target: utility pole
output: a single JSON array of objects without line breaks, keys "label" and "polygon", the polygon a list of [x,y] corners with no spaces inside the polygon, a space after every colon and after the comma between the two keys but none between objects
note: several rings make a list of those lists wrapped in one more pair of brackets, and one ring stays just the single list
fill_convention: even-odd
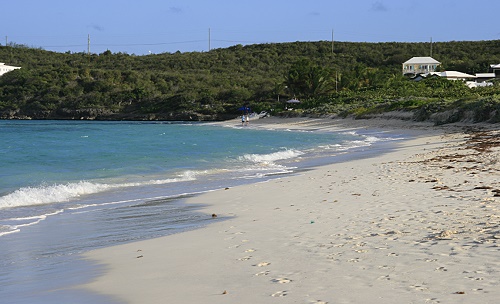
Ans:
[{"label": "utility pole", "polygon": [[[11,63],[13,61],[12,56],[12,49],[9,48],[9,59]],[[6,34],[5,39],[5,46],[7,49],[8,45],[8,37]]]},{"label": "utility pole", "polygon": [[334,52],[334,31],[332,28],[332,34],[331,49],[333,55]]},{"label": "utility pole", "polygon": [[209,27],[208,32],[208,51],[212,50],[211,49],[211,30]]},{"label": "utility pole", "polygon": [[430,57],[432,57],[433,50],[432,49],[433,46],[432,37],[430,39]]},{"label": "utility pole", "polygon": [[88,54],[90,57],[90,34],[88,34]]},{"label": "utility pole", "polygon": [[338,73],[336,70],[335,77],[335,82],[336,92],[338,92]]}]

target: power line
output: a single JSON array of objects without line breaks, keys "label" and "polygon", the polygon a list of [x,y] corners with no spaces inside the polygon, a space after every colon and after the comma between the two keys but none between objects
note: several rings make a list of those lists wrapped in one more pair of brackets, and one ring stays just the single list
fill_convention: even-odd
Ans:
[{"label": "power line", "polygon": [[[341,41],[350,42],[361,41],[365,37],[379,42],[414,41],[429,41],[428,38],[424,39],[420,37],[410,37],[407,35],[398,37],[388,34],[378,34],[373,35],[366,33],[343,31],[323,30],[296,32],[288,30],[279,30],[259,31],[252,32],[248,31],[229,30],[219,29],[213,31],[211,27],[208,30],[208,49],[209,51],[214,47],[213,42],[218,42],[218,48],[226,43],[239,44],[282,43],[294,41],[307,41],[308,37],[315,39],[312,41],[326,41],[331,40],[331,44],[332,52],[334,52],[334,33],[337,42]],[[94,36],[92,45],[94,48],[94,52],[97,48],[108,47],[122,48],[131,47],[145,47],[175,45],[193,44],[198,43],[196,49],[203,49],[202,43],[207,43],[207,38],[202,39],[169,41],[163,34],[151,35],[128,35],[118,36],[125,40],[132,42],[118,43],[94,43],[97,39],[101,41],[110,40],[117,36]],[[40,47],[48,49],[75,48],[87,48],[86,52],[90,54],[90,34],[88,34],[86,44],[84,44],[82,35],[71,35],[71,37],[77,37],[82,43],[55,44],[47,43],[46,45],[42,42]],[[50,40],[57,38],[62,39],[70,35],[52,36],[19,36],[5,35],[6,45],[9,43],[15,44],[16,39],[29,37],[33,39]],[[274,40],[269,41],[258,40],[259,36],[263,37],[263,31],[268,37],[270,33],[287,33],[274,36]],[[145,38],[149,40],[161,40],[158,42],[136,42]],[[240,38],[248,37],[250,35],[258,39],[231,39],[231,37]],[[218,36],[227,37],[226,39],[214,39],[214,31]],[[202,36],[200,31],[196,31],[196,34],[192,33],[191,34],[198,37]],[[433,44],[431,37],[431,53]],[[177,30],[174,34],[181,34]],[[292,37],[302,37],[298,39]],[[26,43],[21,42],[21,44],[30,44]]]},{"label": "power line", "polygon": [[239,43],[264,43],[266,42],[258,41],[253,41],[237,40],[230,40],[216,39],[212,39],[212,41],[222,42]]},{"label": "power line", "polygon": [[188,41],[182,41],[170,42],[150,43],[139,43],[119,44],[95,44],[93,45],[100,46],[147,46],[164,45],[179,44],[194,43],[203,42],[206,40],[190,40]]},{"label": "power line", "polygon": [[[116,44],[111,44],[97,43],[91,44],[94,46],[113,46],[117,47],[124,46],[151,46],[164,45],[179,44],[194,43],[203,42],[206,40],[192,40],[188,41],[167,42],[153,43],[138,43]],[[72,44],[70,45],[43,45],[40,47],[45,48],[56,48],[75,47],[84,47],[90,45],[88,44]]]}]

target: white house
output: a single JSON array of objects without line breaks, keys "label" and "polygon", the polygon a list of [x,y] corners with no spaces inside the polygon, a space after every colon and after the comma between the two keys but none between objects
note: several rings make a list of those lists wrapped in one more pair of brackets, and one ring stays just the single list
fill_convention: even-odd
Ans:
[{"label": "white house", "polygon": [[431,57],[414,57],[409,60],[403,63],[402,71],[404,76],[408,74],[411,75],[425,74],[435,72],[437,68],[441,63]]},{"label": "white house", "polygon": [[0,76],[1,76],[6,73],[17,69],[20,69],[21,67],[10,66],[0,62]]}]

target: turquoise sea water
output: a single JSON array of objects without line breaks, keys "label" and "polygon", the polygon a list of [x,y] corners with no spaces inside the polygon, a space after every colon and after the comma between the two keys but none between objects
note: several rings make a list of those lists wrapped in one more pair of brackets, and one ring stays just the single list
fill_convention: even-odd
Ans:
[{"label": "turquoise sea water", "polygon": [[[367,131],[363,133],[349,132],[330,133],[317,131],[266,130],[235,125],[222,126],[207,124],[128,122],[22,121],[0,121],[0,246],[2,253],[0,264],[0,298],[7,303],[49,303],[62,302],[68,297],[76,304],[75,291],[68,292],[63,288],[86,281],[96,274],[96,269],[78,259],[78,254],[100,247],[160,236],[205,225],[209,219],[196,211],[196,206],[182,204],[183,197],[217,189],[293,174],[311,166],[336,161],[339,157],[368,151],[385,143],[401,138],[397,135]],[[109,300],[85,294],[80,302],[104,303]]]}]

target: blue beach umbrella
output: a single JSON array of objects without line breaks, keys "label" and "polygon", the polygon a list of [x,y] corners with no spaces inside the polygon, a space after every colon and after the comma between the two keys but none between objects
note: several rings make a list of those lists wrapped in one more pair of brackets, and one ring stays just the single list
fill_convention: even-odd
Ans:
[{"label": "blue beach umbrella", "polygon": [[251,111],[250,107],[243,106],[243,107],[238,108],[238,111],[242,111],[247,112],[247,113]]}]

